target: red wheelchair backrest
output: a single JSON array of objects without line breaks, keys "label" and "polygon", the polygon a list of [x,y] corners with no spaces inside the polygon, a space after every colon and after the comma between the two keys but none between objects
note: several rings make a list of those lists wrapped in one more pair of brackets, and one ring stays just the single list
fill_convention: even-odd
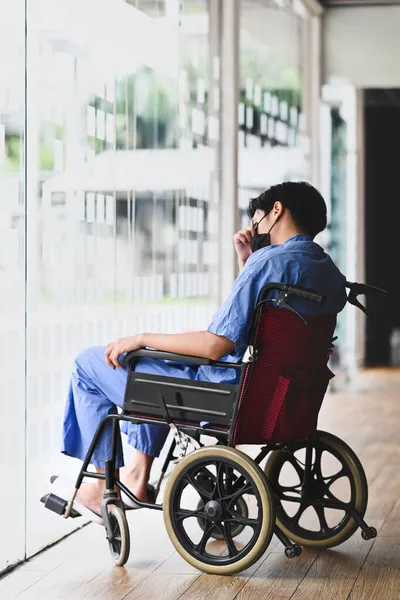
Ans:
[{"label": "red wheelchair backrest", "polygon": [[258,310],[254,330],[252,344],[257,350],[257,356],[246,368],[239,400],[239,411],[235,426],[234,437],[234,444],[256,444],[286,442],[306,437],[316,430],[319,411],[330,380],[334,376],[327,366],[337,316],[305,316],[306,325],[299,316],[287,310],[263,304]]}]

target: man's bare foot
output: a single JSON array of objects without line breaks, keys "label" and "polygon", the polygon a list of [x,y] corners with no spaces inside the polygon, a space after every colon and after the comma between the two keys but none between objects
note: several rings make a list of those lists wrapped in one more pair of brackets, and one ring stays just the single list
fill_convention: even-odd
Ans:
[{"label": "man's bare foot", "polygon": [[101,514],[100,503],[103,497],[104,491],[104,485],[102,486],[96,483],[95,484],[87,483],[82,483],[77,493],[76,500],[90,510],[100,516]]}]

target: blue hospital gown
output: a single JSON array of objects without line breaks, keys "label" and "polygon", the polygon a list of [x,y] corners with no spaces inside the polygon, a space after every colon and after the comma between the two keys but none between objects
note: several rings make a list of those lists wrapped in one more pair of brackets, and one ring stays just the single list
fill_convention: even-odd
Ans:
[{"label": "blue hospital gown", "polygon": [[[253,313],[259,293],[266,284],[273,282],[282,282],[293,285],[297,284],[314,290],[326,297],[322,305],[305,300],[291,300],[290,304],[300,313],[317,315],[336,314],[342,310],[346,303],[345,278],[322,248],[311,240],[309,236],[302,234],[291,238],[281,245],[273,245],[259,250],[250,256],[244,268],[235,281],[230,295],[215,314],[208,328],[209,332],[229,338],[235,345],[233,354],[225,356],[221,360],[231,362],[240,362],[248,342]],[[98,424],[104,416],[117,412],[117,406],[122,408],[127,372],[121,369],[113,370],[105,364],[103,347],[93,347],[85,350],[76,358],[71,378],[64,419],[62,452],[83,460]],[[135,368],[139,372],[221,383],[237,383],[238,375],[234,369],[203,366],[197,367],[181,363],[151,359],[141,359]],[[155,425],[138,425],[123,422],[122,429],[128,436],[128,442],[140,451],[153,456],[158,456],[168,434],[168,428]],[[92,464],[103,468],[110,451],[110,428],[106,428],[93,456]],[[119,443],[117,467],[123,465],[122,449]]]}]

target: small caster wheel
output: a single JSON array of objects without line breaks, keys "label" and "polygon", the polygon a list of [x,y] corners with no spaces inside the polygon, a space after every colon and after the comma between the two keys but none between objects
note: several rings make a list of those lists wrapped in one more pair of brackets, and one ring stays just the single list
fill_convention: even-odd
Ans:
[{"label": "small caster wheel", "polygon": [[297,552],[296,547],[295,545],[287,547],[286,547],[284,552],[286,557],[291,559],[297,556]]},{"label": "small caster wheel", "polygon": [[371,526],[367,532],[363,531],[362,530],[361,535],[364,540],[368,540],[373,539],[377,537],[377,532],[376,528],[372,527]]},{"label": "small caster wheel", "polygon": [[295,556],[297,557],[301,555],[302,553],[302,549],[301,545],[297,544],[294,544],[295,552]]},{"label": "small caster wheel", "polygon": [[130,550],[130,537],[128,525],[124,511],[120,507],[112,505],[109,509],[108,513],[111,529],[111,536],[107,536],[110,552],[116,565],[117,566],[122,566],[128,561]]}]

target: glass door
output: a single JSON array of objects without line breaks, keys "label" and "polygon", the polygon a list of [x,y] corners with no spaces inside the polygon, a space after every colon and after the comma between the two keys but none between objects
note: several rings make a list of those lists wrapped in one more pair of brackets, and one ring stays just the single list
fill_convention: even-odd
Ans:
[{"label": "glass door", "polygon": [[216,134],[208,118],[209,77],[208,0],[189,0],[184,3],[154,0],[57,0],[57,10],[49,0],[28,0],[28,162],[27,431],[27,552],[28,556],[67,533],[77,522],[65,521],[43,508],[38,499],[49,489],[49,477],[55,472],[74,479],[79,463],[60,454],[61,428],[69,377],[75,356],[87,346],[104,344],[117,337],[145,331],[164,332],[205,328],[215,307],[210,288],[210,272],[216,269],[209,236],[213,222],[209,210],[216,153],[213,147]]},{"label": "glass door", "polygon": [[0,539],[0,572],[25,557],[25,235],[24,170],[24,117],[25,35],[24,0],[0,0],[0,354],[0,475],[2,482],[0,489],[0,513],[2,517],[2,529]]}]

